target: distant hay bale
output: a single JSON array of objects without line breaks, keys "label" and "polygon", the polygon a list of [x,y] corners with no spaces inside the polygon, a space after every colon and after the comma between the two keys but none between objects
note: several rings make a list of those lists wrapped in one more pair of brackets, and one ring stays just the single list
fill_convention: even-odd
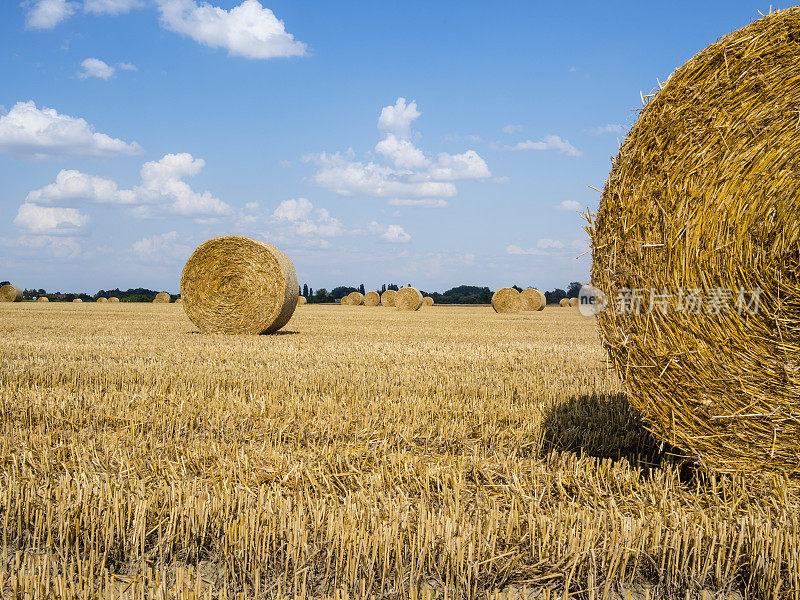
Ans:
[{"label": "distant hay bale", "polygon": [[412,287],[405,287],[397,291],[395,297],[395,305],[398,310],[405,311],[415,311],[419,310],[423,302],[423,297],[419,290]]},{"label": "distant hay bale", "polygon": [[348,305],[350,304],[350,300],[348,296],[345,296],[340,299],[340,304],[343,305]]},{"label": "distant hay bale", "polygon": [[425,296],[423,299],[423,306],[433,306],[434,302],[433,298],[429,296]]},{"label": "distant hay bale", "polygon": [[398,293],[394,290],[387,290],[382,293],[380,298],[380,302],[382,306],[393,307],[395,306],[396,294]]},{"label": "distant hay bale", "polygon": [[49,298],[46,296],[40,296],[37,298],[37,302],[49,302]]},{"label": "distant hay bale", "polygon": [[204,333],[257,334],[273,333],[288,323],[296,307],[299,294],[296,272],[293,263],[283,252],[273,245],[241,236],[229,235],[210,239],[199,246],[188,259],[182,272],[180,289],[184,310],[195,325]]},{"label": "distant hay bale", "polygon": [[559,303],[560,306],[563,307],[569,307],[570,303],[570,300],[567,298],[562,298]]},{"label": "distant hay bale", "polygon": [[20,302],[23,298],[23,294],[21,289],[13,285],[7,284],[0,287],[0,302]]},{"label": "distant hay bale", "polygon": [[508,287],[502,287],[493,294],[491,301],[492,306],[497,313],[514,313],[519,312],[522,308],[522,298],[519,291],[514,288]]},{"label": "distant hay bale", "polygon": [[363,302],[364,306],[377,306],[380,302],[381,299],[380,294],[374,291],[369,291],[364,295]]},{"label": "distant hay bale", "polygon": [[362,305],[364,300],[364,296],[359,292],[355,291],[348,294],[349,304],[355,306]]},{"label": "distant hay bale", "polygon": [[176,304],[181,304],[183,302],[182,298],[177,298],[175,301]]},{"label": "distant hay bale", "polygon": [[778,10],[717,40],[676,70],[650,98],[614,159],[598,210],[589,228],[593,259],[590,282],[613,304],[597,315],[601,338],[631,401],[656,435],[718,472],[776,472],[800,480],[800,254],[798,250],[798,175],[800,171],[797,76],[800,65],[800,9]]},{"label": "distant hay bale", "polygon": [[169,294],[164,292],[159,292],[155,297],[153,301],[153,303],[169,303],[171,302],[171,298]]},{"label": "distant hay bale", "polygon": [[579,305],[579,299],[575,297],[569,299],[569,306],[572,307],[578,307]]},{"label": "distant hay bale", "polygon": [[108,299],[104,297],[98,297],[96,301],[96,302],[101,303],[107,303],[108,301]]},{"label": "distant hay bale", "polygon": [[[306,297],[302,296],[298,296],[298,299],[297,304],[299,305],[303,305],[307,304],[307,301]],[[179,299],[175,301],[178,302],[176,301],[181,300]]]},{"label": "distant hay bale", "polygon": [[80,298],[76,298],[71,302],[76,303],[81,303],[84,301]]},{"label": "distant hay bale", "polygon": [[546,304],[546,299],[543,293],[537,289],[533,288],[528,288],[521,292],[522,304],[522,311],[538,311],[542,310]]},{"label": "distant hay bale", "polygon": [[119,302],[120,302],[119,298],[113,296],[108,298],[108,301],[112,303]]}]

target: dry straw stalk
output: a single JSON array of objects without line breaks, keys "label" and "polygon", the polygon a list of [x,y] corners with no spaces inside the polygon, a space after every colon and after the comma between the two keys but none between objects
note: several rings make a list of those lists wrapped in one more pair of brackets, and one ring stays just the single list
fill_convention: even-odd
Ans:
[{"label": "dry straw stalk", "polygon": [[396,295],[398,293],[394,290],[385,290],[381,295],[381,305],[391,307],[395,306]]},{"label": "dry straw stalk", "polygon": [[395,299],[395,305],[398,310],[405,311],[415,311],[419,310],[423,302],[423,296],[416,288],[410,287],[405,287],[396,292]]},{"label": "dry straw stalk", "polygon": [[502,287],[493,294],[491,302],[494,310],[498,313],[514,313],[519,312],[523,307],[521,294],[516,289],[509,287]]},{"label": "dry straw stalk", "polygon": [[521,292],[522,304],[522,310],[527,311],[539,311],[543,310],[546,304],[546,299],[543,293],[537,289],[533,288],[527,288]]},{"label": "dry straw stalk", "polygon": [[290,259],[274,245],[240,236],[222,236],[205,241],[193,252],[183,269],[181,280],[181,294],[185,311],[194,324],[204,333],[229,333],[258,334],[275,332],[288,323],[297,305],[298,287],[295,269]]},{"label": "dry straw stalk", "polygon": [[0,287],[0,302],[18,302],[22,301],[23,297],[22,290],[14,285],[8,284]]},{"label": "dry straw stalk", "polygon": [[373,291],[368,291],[364,296],[363,301],[364,306],[378,306],[380,303],[380,293]]},{"label": "dry straw stalk", "polygon": [[[796,477],[800,474],[800,237],[798,178],[800,171],[800,131],[798,127],[798,77],[800,70],[800,9],[778,11],[719,39],[680,67],[647,103],[616,157],[597,214],[588,228],[593,250],[592,283],[613,299],[627,290],[664,290],[673,297],[662,309],[638,311],[605,310],[598,319],[603,342],[635,405],[659,437],[682,448],[722,472],[772,469]],[[754,296],[738,290],[761,290],[757,311],[741,310]],[[688,311],[680,309],[681,288],[695,300]]]}]

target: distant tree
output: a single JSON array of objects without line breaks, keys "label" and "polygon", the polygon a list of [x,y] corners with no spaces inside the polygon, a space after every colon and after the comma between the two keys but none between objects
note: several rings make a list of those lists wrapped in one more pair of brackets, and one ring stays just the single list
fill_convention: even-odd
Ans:
[{"label": "distant tree", "polygon": [[303,286],[302,295],[307,298],[309,295],[309,289],[307,284],[304,284]]},{"label": "distant tree", "polygon": [[309,287],[308,294],[307,298],[313,296],[314,294],[313,288]]},{"label": "distant tree", "polygon": [[564,298],[568,297],[567,292],[560,288],[556,288],[555,290],[545,292],[545,296],[548,304],[556,304],[560,302]]},{"label": "distant tree", "polygon": [[314,297],[315,303],[321,303],[330,301],[328,293],[325,288],[321,288],[316,291]]},{"label": "distant tree", "polygon": [[383,284],[381,288],[381,293],[385,292],[387,288],[386,284]]},{"label": "distant tree", "polygon": [[363,283],[359,286],[358,290],[362,295],[366,293],[365,287]]},{"label": "distant tree", "polygon": [[338,286],[329,293],[331,297],[334,301],[338,300],[352,292],[358,291],[356,288],[348,286]]},{"label": "distant tree", "polygon": [[572,298],[578,297],[583,283],[577,282],[571,282],[568,287],[567,292],[567,297]]},{"label": "distant tree", "polygon": [[4,285],[9,285],[11,284],[10,281],[3,281],[1,282],[0,283],[0,287]]},{"label": "distant tree", "polygon": [[522,288],[515,284],[511,287],[519,292],[522,292],[523,290],[523,288]]}]

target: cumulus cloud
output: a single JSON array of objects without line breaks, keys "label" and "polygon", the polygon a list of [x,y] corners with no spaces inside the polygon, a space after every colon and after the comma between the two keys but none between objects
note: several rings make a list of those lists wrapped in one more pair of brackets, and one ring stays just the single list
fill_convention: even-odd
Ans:
[{"label": "cumulus cloud", "polygon": [[621,134],[625,132],[624,126],[620,124],[605,124],[607,125],[599,126],[587,130],[594,135],[601,135],[609,133]]},{"label": "cumulus cloud", "polygon": [[173,261],[179,259],[184,259],[188,257],[191,251],[191,245],[181,236],[175,231],[171,231],[166,233],[156,235],[138,240],[133,245],[131,250],[136,257],[144,262],[155,263]]},{"label": "cumulus cloud", "polygon": [[125,62],[122,62],[117,64],[117,68],[121,70],[130,71],[138,71],[138,69],[134,64]]},{"label": "cumulus cloud", "polygon": [[26,235],[19,238],[18,243],[25,248],[32,251],[41,253],[57,259],[67,260],[71,260],[79,257],[83,249],[83,239],[73,236],[47,235]]},{"label": "cumulus cloud", "polygon": [[137,142],[128,143],[97,132],[83,119],[60,114],[56,110],[48,108],[38,109],[33,101],[19,102],[5,115],[0,118],[0,151],[23,157],[38,159],[62,156],[80,156],[99,157],[140,154],[143,150]]},{"label": "cumulus cloud", "polygon": [[409,138],[411,123],[422,114],[417,108],[416,102],[407,103],[405,98],[399,97],[393,106],[389,106],[383,107],[378,120],[378,129],[386,134],[393,134],[403,139]]},{"label": "cumulus cloud", "polygon": [[505,133],[510,135],[516,133],[523,131],[523,126],[515,124],[510,124],[503,127],[502,130]]},{"label": "cumulus cloud", "polygon": [[516,245],[509,245],[505,248],[507,253],[513,255],[532,255],[547,256],[555,254],[561,254],[585,249],[587,244],[586,240],[574,240],[566,243],[560,240],[549,238],[543,238],[538,240],[535,246],[527,248],[523,248]]},{"label": "cumulus cloud", "polygon": [[73,170],[62,170],[56,178],[56,182],[28,194],[27,201],[48,203],[71,200],[78,200],[109,204],[126,204],[137,205],[132,214],[138,217],[150,217],[163,210],[176,214],[195,217],[202,216],[221,216],[231,213],[231,207],[207,191],[195,192],[184,179],[198,174],[205,165],[204,161],[187,153],[165,155],[162,159],[145,163],[140,170],[141,182],[131,190],[120,189],[116,183],[107,179],[92,176]]},{"label": "cumulus cloud", "polygon": [[411,239],[411,235],[406,232],[399,224],[382,225],[374,221],[368,224],[368,231],[373,234],[377,235],[384,241],[390,243],[408,243]]},{"label": "cumulus cloud", "polygon": [[554,207],[559,210],[574,211],[581,210],[582,206],[579,202],[572,200],[565,200]]},{"label": "cumulus cloud", "polygon": [[84,0],[84,9],[85,13],[103,14],[115,16],[129,12],[132,10],[144,7],[144,2],[141,0]]},{"label": "cumulus cloud", "polygon": [[89,217],[80,213],[77,209],[71,208],[52,207],[42,206],[26,202],[20,206],[14,222],[16,226],[31,233],[40,234],[63,234],[74,233],[89,223]]},{"label": "cumulus cloud", "polygon": [[582,152],[570,144],[570,142],[556,135],[549,135],[538,141],[533,141],[529,140],[518,143],[512,146],[505,146],[501,149],[512,151],[534,150],[539,151],[553,150],[566,155],[574,157],[578,157],[582,156]]},{"label": "cumulus cloud", "polygon": [[28,0],[21,4],[26,11],[26,27],[32,29],[51,29],[74,14],[78,7],[78,3],[65,0]]},{"label": "cumulus cloud", "polygon": [[293,35],[285,31],[284,23],[278,19],[270,9],[263,7],[258,0],[245,0],[238,6],[228,11],[205,2],[198,3],[194,0],[157,0],[161,16],[161,23],[164,28],[190,37],[196,41],[212,48],[225,47],[231,55],[254,59],[267,59],[277,57],[304,56],[307,52],[305,44],[295,40]]},{"label": "cumulus cloud", "polygon": [[272,214],[277,221],[282,221],[290,224],[294,233],[303,236],[332,237],[343,234],[346,230],[337,219],[330,215],[329,211],[323,208],[314,209],[313,205],[306,197],[282,201]]},{"label": "cumulus cloud", "polygon": [[427,166],[429,162],[422,151],[415,147],[412,142],[406,139],[402,139],[393,134],[390,134],[378,143],[375,148],[377,152],[385,156],[392,162],[395,167],[402,169],[414,169]]},{"label": "cumulus cloud", "polygon": [[114,75],[115,71],[114,67],[110,66],[100,59],[94,58],[88,58],[81,62],[81,66],[82,70],[77,74],[80,79],[97,78],[108,80]]},{"label": "cumulus cloud", "polygon": [[485,161],[474,150],[469,150],[461,154],[452,155],[445,153],[439,153],[436,164],[432,166],[428,173],[431,178],[437,180],[452,181],[466,179],[486,179],[492,175]]}]

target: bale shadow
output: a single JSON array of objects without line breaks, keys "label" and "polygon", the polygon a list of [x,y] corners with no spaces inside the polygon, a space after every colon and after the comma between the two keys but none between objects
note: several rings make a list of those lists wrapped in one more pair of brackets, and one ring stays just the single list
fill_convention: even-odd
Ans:
[{"label": "bale shadow", "polygon": [[646,428],[640,415],[630,404],[625,393],[574,396],[565,402],[553,406],[546,414],[542,425],[544,433],[543,451],[569,451],[589,456],[617,460],[625,459],[633,466],[648,472],[668,462],[680,467],[682,480],[688,480],[694,477],[694,467],[684,454],[677,448],[662,442]]}]

